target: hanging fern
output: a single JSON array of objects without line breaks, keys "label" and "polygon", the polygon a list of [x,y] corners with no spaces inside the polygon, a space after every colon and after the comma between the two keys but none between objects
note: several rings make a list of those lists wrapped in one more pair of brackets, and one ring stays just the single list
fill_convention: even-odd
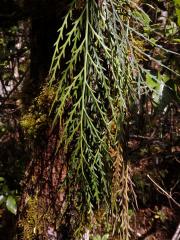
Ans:
[{"label": "hanging fern", "polygon": [[[50,72],[51,77],[50,84],[57,87],[56,95],[52,106],[52,110],[55,114],[53,125],[54,127],[59,121],[60,129],[60,135],[59,148],[64,148],[69,156],[68,163],[69,167],[65,185],[67,183],[72,194],[74,189],[78,189],[76,205],[80,211],[92,215],[95,208],[100,206],[105,203],[109,209],[109,213],[114,216],[114,227],[119,228],[122,239],[129,239],[128,206],[129,179],[127,162],[123,157],[122,140],[123,133],[122,124],[125,119],[127,108],[131,102],[147,90],[146,83],[144,77],[148,71],[142,67],[141,60],[148,59],[157,60],[148,55],[144,50],[143,41],[151,42],[147,37],[140,33],[140,28],[145,25],[148,26],[150,20],[146,13],[135,4],[127,0],[122,1],[114,0],[95,0],[79,1],[77,0],[72,2],[68,12],[65,17],[62,25],[59,30],[59,36],[55,44],[55,49]],[[139,38],[143,44],[138,45]]]}]

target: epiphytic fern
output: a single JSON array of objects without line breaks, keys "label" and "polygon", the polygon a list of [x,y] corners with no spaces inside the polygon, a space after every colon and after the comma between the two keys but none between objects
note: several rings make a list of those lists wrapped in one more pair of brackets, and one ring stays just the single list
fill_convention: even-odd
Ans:
[{"label": "epiphytic fern", "polygon": [[[59,36],[55,44],[55,49],[50,71],[51,78],[50,85],[55,85],[57,89],[52,109],[55,114],[54,125],[60,122],[60,138],[59,147],[63,147],[68,152],[69,160],[68,180],[67,183],[74,189],[78,189],[79,205],[80,210],[86,209],[86,213],[92,213],[95,206],[105,203],[112,205],[112,211],[122,218],[120,229],[122,232],[123,239],[129,239],[128,228],[128,184],[128,165],[124,161],[120,146],[121,127],[126,115],[127,107],[129,103],[147,90],[146,82],[143,77],[147,72],[136,57],[143,56],[148,59],[158,61],[143,51],[144,48],[133,43],[140,38],[143,41],[152,42],[148,38],[140,32],[141,26],[144,25],[148,26],[150,20],[148,16],[144,11],[131,1],[125,0],[121,1],[115,0],[103,0],[99,1],[95,0],[79,1],[77,0],[72,2],[68,12],[65,17],[62,25],[59,30]],[[115,157],[113,157],[111,151],[113,149],[117,152]],[[121,204],[117,204],[120,198],[120,192],[122,196]],[[113,173],[113,165],[115,169]]]}]

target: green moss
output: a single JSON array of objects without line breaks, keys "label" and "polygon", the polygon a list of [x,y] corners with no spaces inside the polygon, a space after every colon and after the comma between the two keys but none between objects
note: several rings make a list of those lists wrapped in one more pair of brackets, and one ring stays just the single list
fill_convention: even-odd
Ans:
[{"label": "green moss", "polygon": [[23,230],[23,239],[30,240],[34,239],[37,235],[42,233],[43,231],[42,214],[38,205],[38,197],[36,196],[32,197],[28,196],[26,210],[26,215],[20,220],[19,225]]},{"label": "green moss", "polygon": [[48,227],[54,225],[55,221],[56,220],[57,220],[53,210],[51,207],[47,207],[46,199],[42,198],[36,193],[34,194],[36,195],[32,196],[27,195],[26,198],[26,202],[25,211],[23,211],[23,215],[22,215],[20,220],[18,223],[19,227],[21,227],[22,231],[22,239],[25,240],[33,240],[38,238],[43,235],[43,239],[48,239],[47,236],[47,231]]},{"label": "green moss", "polygon": [[37,199],[33,199],[29,198],[28,201],[27,205],[28,203],[26,214],[26,218],[23,218],[19,223],[19,224],[23,229],[23,238],[29,240],[33,239],[34,233],[35,224],[37,224],[37,211],[36,213],[37,207]]},{"label": "green moss", "polygon": [[53,88],[49,89],[46,85],[42,90],[37,98],[36,97],[33,103],[29,108],[27,112],[23,115],[20,121],[20,124],[23,129],[28,136],[36,138],[38,134],[42,129],[43,127],[48,126],[48,125],[50,121],[49,117],[50,107],[52,104],[55,95],[55,91]]},{"label": "green moss", "polygon": [[46,85],[42,90],[40,94],[36,99],[36,101],[39,107],[47,107],[51,106],[52,103],[54,99],[55,93],[55,89],[53,88],[48,88]]},{"label": "green moss", "polygon": [[23,129],[24,128],[29,134],[33,133],[35,125],[36,125],[36,121],[35,116],[31,113],[27,113],[29,114],[24,115],[20,122],[20,123]]}]

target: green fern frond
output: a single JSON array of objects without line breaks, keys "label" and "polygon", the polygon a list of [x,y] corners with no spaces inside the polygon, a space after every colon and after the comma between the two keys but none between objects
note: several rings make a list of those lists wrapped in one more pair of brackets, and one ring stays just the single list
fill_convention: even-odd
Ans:
[{"label": "green fern frond", "polygon": [[[115,188],[114,198],[112,201],[113,164],[117,163],[111,155],[109,151],[112,147],[118,151],[122,124],[125,118],[127,107],[131,99],[136,99],[148,89],[146,82],[144,78],[147,70],[142,67],[137,58],[137,52],[143,56],[159,63],[162,66],[169,70],[165,65],[146,53],[138,46],[133,45],[132,41],[133,36],[137,36],[150,43],[152,41],[139,32],[139,26],[148,25],[150,20],[147,14],[140,8],[136,6],[135,10],[131,9],[132,1],[106,0],[101,1],[91,0],[83,1],[83,7],[78,7],[78,0],[72,2],[71,6],[65,17],[62,25],[58,30],[59,36],[55,44],[55,48],[50,71],[51,78],[50,82],[50,86],[55,85],[57,89],[52,109],[55,114],[53,125],[57,125],[58,120],[62,129],[61,133],[59,147],[65,148],[69,154],[69,171],[74,175],[67,181],[72,186],[79,186],[86,208],[86,212],[92,212],[94,207],[104,203],[114,204],[112,211],[118,212],[116,204],[121,192],[123,196],[120,206],[121,227],[123,239],[129,239],[128,206],[128,165],[122,160],[119,164],[114,173],[119,180],[118,184]],[[111,131],[111,122],[116,126],[115,131]]]}]

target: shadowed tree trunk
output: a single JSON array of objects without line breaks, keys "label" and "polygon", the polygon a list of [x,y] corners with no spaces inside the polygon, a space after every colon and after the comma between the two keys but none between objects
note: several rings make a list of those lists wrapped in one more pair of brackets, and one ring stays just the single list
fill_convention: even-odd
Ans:
[{"label": "shadowed tree trunk", "polygon": [[57,38],[57,31],[60,24],[65,13],[65,10],[67,6],[67,1],[48,0],[46,1],[41,0],[37,1],[33,0],[25,1],[25,6],[24,6],[26,14],[30,16],[31,22],[30,40],[31,48],[31,56],[30,77],[30,81],[25,82],[23,91],[25,96],[24,103],[30,103],[33,98],[39,93],[39,89],[45,80],[48,75],[49,70],[53,52],[53,46]]},{"label": "shadowed tree trunk", "polygon": [[[30,154],[30,161],[27,161],[25,172],[25,176],[22,182],[22,195],[19,210],[19,215],[18,230],[20,238],[25,240],[32,239],[59,239],[57,235],[63,236],[63,232],[66,232],[65,227],[58,235],[59,218],[66,191],[59,190],[59,185],[66,176],[67,166],[64,153],[60,150],[56,155],[56,149],[59,137],[57,133],[50,131],[48,124],[45,124],[44,128],[39,131],[36,137],[25,141],[27,150]],[[34,99],[39,95],[46,82],[54,49],[53,48],[54,43],[57,38],[57,30],[61,23],[63,16],[65,15],[68,1],[48,0],[35,0],[17,1],[3,0],[0,4],[0,18],[2,27],[7,27],[15,25],[20,20],[29,18],[30,26],[30,77],[25,79],[22,88],[22,101],[24,108],[24,117],[28,113],[30,106],[34,103]],[[31,111],[32,114],[36,114],[32,111],[44,112],[48,116],[49,106],[45,99],[44,105],[38,106],[38,108]],[[9,235],[5,234],[5,239],[12,239],[12,234]],[[9,219],[9,225],[12,225],[12,221]],[[46,92],[44,97],[46,98]]]},{"label": "shadowed tree trunk", "polygon": [[[21,201],[19,223],[23,230],[24,239],[41,239],[54,240],[59,239],[59,235],[64,239],[62,231],[58,234],[58,227],[60,224],[60,213],[65,197],[65,191],[59,189],[59,184],[62,182],[66,175],[67,167],[65,161],[65,156],[61,149],[57,155],[56,150],[59,136],[55,132],[51,133],[47,125],[38,135],[37,139],[31,144],[30,151],[32,152],[31,161],[27,164],[26,173],[23,186],[24,192]],[[30,77],[30,81],[25,82],[23,89],[23,104],[26,106],[30,106],[35,97],[38,96],[42,88],[46,83],[53,52],[53,47],[54,43],[57,38],[57,30],[61,23],[62,18],[65,14],[67,5],[67,1],[48,0],[44,1],[31,0],[26,2],[25,9],[30,10],[31,8],[33,12],[29,12],[31,20],[31,30],[30,34],[31,44],[31,54]],[[45,110],[39,108],[40,113],[41,112]],[[47,107],[47,116],[49,110]],[[49,104],[45,102],[44,105]],[[41,108],[45,107],[41,105]]]}]

